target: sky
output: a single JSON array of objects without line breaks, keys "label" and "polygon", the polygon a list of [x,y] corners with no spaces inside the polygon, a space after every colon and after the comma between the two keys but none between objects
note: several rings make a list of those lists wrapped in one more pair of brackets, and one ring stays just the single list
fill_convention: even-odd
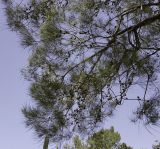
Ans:
[{"label": "sky", "polygon": [[[23,77],[20,72],[23,67],[27,65],[27,60],[29,55],[29,51],[27,49],[23,49],[20,45],[19,38],[17,34],[13,32],[9,31],[5,21],[5,17],[3,11],[3,7],[0,2],[0,149],[42,149],[42,143],[36,137],[32,130],[26,129],[24,122],[24,118],[21,112],[21,108],[27,103],[31,103],[31,99],[29,96],[28,88],[30,83],[23,79]],[[152,144],[154,144],[154,141],[160,139],[160,129],[156,127],[147,128],[149,129],[149,131],[141,124],[134,124],[129,120],[133,117],[132,112],[136,109],[136,105],[134,101],[127,101],[123,106],[116,110],[115,115],[111,118],[106,120],[104,124],[103,123],[103,128],[109,128],[114,125],[115,130],[119,132],[121,136],[121,140],[131,146],[135,149],[151,149]],[[132,90],[130,93],[130,98],[135,98],[137,94],[141,94],[142,92],[141,88],[132,88]],[[49,149],[53,149],[51,146]],[[148,132],[151,131],[151,133]]]}]

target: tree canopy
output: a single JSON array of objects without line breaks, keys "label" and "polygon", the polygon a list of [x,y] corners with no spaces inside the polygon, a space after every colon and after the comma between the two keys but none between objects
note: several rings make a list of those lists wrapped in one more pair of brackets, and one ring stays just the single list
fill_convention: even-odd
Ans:
[{"label": "tree canopy", "polygon": [[160,149],[160,144],[157,140],[156,142],[158,142],[152,146],[152,149]]},{"label": "tree canopy", "polygon": [[116,132],[114,132],[114,128],[112,127],[111,129],[107,130],[103,130],[103,129],[96,133],[95,133],[88,139],[89,149],[110,149],[115,148],[120,144],[118,144],[120,140],[120,134]]},{"label": "tree canopy", "polygon": [[[26,122],[27,126],[34,128],[40,137],[44,137],[48,136],[52,140],[58,140],[64,137],[70,137],[73,131],[83,134],[90,133],[99,126],[104,121],[106,117],[111,116],[114,110],[128,100],[134,100],[140,104],[136,112],[134,121],[143,120],[144,124],[158,124],[160,116],[159,112],[160,108],[158,75],[159,71],[159,53],[160,47],[159,43],[160,23],[160,2],[156,0],[135,0],[133,1],[127,0],[29,0],[25,3],[15,3],[10,0],[3,0],[6,8],[6,14],[9,28],[18,33],[21,39],[21,44],[26,48],[31,49],[28,66],[23,71],[25,78],[31,81],[30,95],[35,103],[35,107],[26,106],[22,110],[26,118]],[[133,99],[128,99],[128,92],[132,87],[139,85],[143,87],[145,92],[142,97],[138,95]],[[151,90],[155,92],[151,95],[149,94]]]},{"label": "tree canopy", "polygon": [[120,134],[117,132],[115,132],[113,127],[109,128],[111,129],[102,129],[99,131],[95,133],[88,137],[87,141],[85,143],[78,137],[80,136],[76,136],[73,138],[73,142],[72,144],[74,145],[70,145],[66,144],[64,145],[64,149],[132,149],[132,148],[128,146],[124,143],[120,143],[120,138],[121,140]]}]

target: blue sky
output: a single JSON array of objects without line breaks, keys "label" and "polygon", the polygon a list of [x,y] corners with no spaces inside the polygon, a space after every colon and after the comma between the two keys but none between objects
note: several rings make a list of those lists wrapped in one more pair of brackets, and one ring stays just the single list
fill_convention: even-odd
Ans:
[{"label": "blue sky", "polygon": [[[7,25],[6,27],[5,18],[3,12],[2,6],[0,3],[0,149],[41,149],[42,147],[41,143],[36,138],[33,132],[25,128],[23,115],[21,113],[21,107],[27,103],[31,103],[31,99],[28,95],[28,83],[23,78],[20,72],[21,69],[27,64],[27,60],[29,52],[27,49],[23,49],[20,45],[18,36],[14,33],[9,31]],[[132,118],[132,113],[134,110],[136,105],[134,101],[128,101],[121,107],[116,111],[114,116],[106,121],[103,126],[105,128],[109,128],[110,126],[114,126],[116,131],[118,131],[121,135],[122,141],[133,147],[136,149],[150,149],[155,140],[159,140],[157,139],[160,138],[160,128],[153,128],[148,129],[152,132],[152,136],[141,123],[136,125],[130,122],[130,118]],[[130,92],[130,96],[134,98],[137,94],[141,94],[141,88],[135,88]]]}]

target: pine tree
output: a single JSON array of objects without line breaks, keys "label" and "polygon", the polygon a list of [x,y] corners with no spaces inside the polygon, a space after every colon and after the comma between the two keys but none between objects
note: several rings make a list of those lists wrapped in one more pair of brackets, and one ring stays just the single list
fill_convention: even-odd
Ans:
[{"label": "pine tree", "polygon": [[121,140],[120,134],[117,132],[115,132],[113,127],[109,128],[111,129],[103,129],[97,132],[92,134],[92,135],[88,137],[87,141],[85,141],[85,143],[78,137],[80,136],[76,136],[73,138],[73,142],[72,145],[65,144],[64,147],[64,149],[132,149],[132,148],[128,146],[124,143],[120,143],[120,138]]},{"label": "pine tree", "polygon": [[157,140],[156,142],[157,143],[153,145],[152,148],[153,149],[160,149],[160,144]]},{"label": "pine tree", "polygon": [[[48,134],[51,141],[55,141],[72,134],[74,131],[87,134],[102,122],[104,121],[107,116],[111,116],[114,110],[126,100],[133,100],[138,101],[139,105],[136,112],[134,121],[143,120],[145,125],[150,124],[157,124],[159,121],[160,98],[158,87],[158,79],[157,75],[159,71],[159,53],[160,47],[159,43],[160,23],[160,2],[156,0],[136,0],[132,1],[128,0],[85,0],[81,1],[75,0],[28,0],[27,3],[16,4],[10,0],[3,0],[6,8],[6,14],[9,28],[18,33],[21,39],[21,44],[26,48],[30,48],[32,52],[30,56],[28,66],[23,72],[26,78],[32,81],[31,90],[31,96],[35,102],[35,108],[27,106],[22,110],[25,116],[27,126],[33,127],[40,137],[45,138]],[[135,99],[128,99],[128,90],[134,89],[131,87],[141,85],[144,89],[144,97],[137,96]],[[154,94],[149,97],[150,90],[155,90]],[[51,117],[50,123],[47,117]],[[49,122],[51,127],[47,128]]]}]

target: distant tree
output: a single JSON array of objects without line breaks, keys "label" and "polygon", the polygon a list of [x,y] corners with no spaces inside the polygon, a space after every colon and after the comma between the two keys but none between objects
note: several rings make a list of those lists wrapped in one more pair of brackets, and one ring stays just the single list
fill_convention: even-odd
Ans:
[{"label": "distant tree", "polygon": [[88,149],[87,144],[83,143],[81,139],[80,140],[79,136],[75,136],[73,139],[73,141],[71,145],[67,144],[66,143],[63,147],[63,149],[87,149],[87,147]]},{"label": "distant tree", "polygon": [[114,128],[112,127],[109,129],[103,129],[95,133],[89,137],[85,143],[82,142],[78,136],[74,137],[73,141],[73,145],[70,145],[70,147],[67,143],[64,147],[64,149],[131,149],[133,148],[129,147],[124,143],[121,144],[120,141],[121,138],[119,133],[114,131]]},{"label": "distant tree", "polygon": [[132,148],[128,146],[124,143],[120,144],[121,145],[117,148],[120,149],[132,149]]},{"label": "distant tree", "polygon": [[152,149],[160,149],[160,143],[156,143],[158,144],[154,144],[152,147]]},{"label": "distant tree", "polygon": [[116,148],[119,144],[119,142],[121,138],[119,133],[118,132],[114,132],[114,128],[113,127],[110,129],[103,130],[105,129],[103,129],[96,133],[95,133],[90,137],[89,137],[88,141],[87,141],[89,145],[89,149],[109,149]]},{"label": "distant tree", "polygon": [[[50,142],[54,142],[62,139],[70,134],[70,138],[74,132],[87,134],[95,129],[106,117],[111,116],[114,110],[120,105],[129,100],[133,100],[138,101],[139,106],[136,111],[134,121],[143,120],[144,124],[158,124],[160,117],[160,102],[159,81],[158,74],[160,70],[159,63],[160,46],[159,42],[160,36],[160,2],[156,0],[85,0],[30,0],[18,4],[10,0],[3,0],[6,9],[7,22],[10,29],[17,32],[20,36],[22,45],[26,48],[31,48],[28,66],[23,72],[26,78],[32,81],[31,90],[30,94],[35,104],[34,108],[26,106],[23,110],[27,126],[34,128],[39,137],[45,138],[47,136]],[[140,98],[138,94],[134,99],[128,99],[128,91],[139,84],[144,90],[144,95]],[[147,96],[150,90],[155,91],[153,95]],[[39,114],[31,115],[29,114],[35,111]],[[48,120],[49,116],[51,120]]]}]

